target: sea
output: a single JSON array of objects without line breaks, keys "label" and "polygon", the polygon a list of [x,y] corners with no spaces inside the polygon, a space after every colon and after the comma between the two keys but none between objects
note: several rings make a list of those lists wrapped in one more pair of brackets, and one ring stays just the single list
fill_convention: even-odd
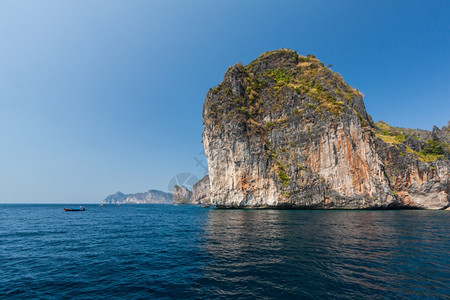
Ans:
[{"label": "sea", "polygon": [[0,299],[309,299],[394,299],[401,298],[424,299],[450,299],[450,211],[399,210],[395,211],[254,210],[223,210],[193,206],[153,205],[131,205],[113,206],[85,205],[86,212],[65,212],[61,205],[25,205],[1,204],[0,209]]}]

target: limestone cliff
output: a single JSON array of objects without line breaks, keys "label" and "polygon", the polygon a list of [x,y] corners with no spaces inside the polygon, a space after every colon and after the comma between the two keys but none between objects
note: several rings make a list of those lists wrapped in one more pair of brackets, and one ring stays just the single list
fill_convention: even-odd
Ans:
[{"label": "limestone cliff", "polygon": [[[423,208],[446,208],[449,204],[449,163],[444,154],[426,158],[421,154],[426,142],[421,139],[414,149],[406,143],[401,143],[405,150],[396,156],[398,144],[391,144],[381,138],[384,133],[375,125],[365,109],[362,94],[345,83],[340,75],[331,71],[312,55],[302,56],[293,51],[283,49],[265,53],[246,66],[238,64],[228,69],[221,84],[208,92],[203,109],[203,141],[208,162],[211,191],[211,202],[219,208],[243,207],[258,208],[272,207],[281,208],[346,208],[350,209],[418,207]],[[439,142],[443,149],[449,145],[444,142]],[[442,133],[435,132],[435,137]]]},{"label": "limestone cliff", "polygon": [[181,186],[175,185],[174,189],[173,198],[173,203],[176,204],[195,204],[193,203],[192,202],[192,191],[191,191],[184,186]]},{"label": "limestone cliff", "polygon": [[192,201],[196,204],[206,204],[210,203],[210,195],[211,193],[209,176],[207,175],[206,175],[196,183],[193,187],[193,199]]},{"label": "limestone cliff", "polygon": [[450,136],[448,128],[444,126],[441,130],[435,126],[432,132],[423,130],[416,130],[393,127],[384,122],[378,122],[374,127],[374,131],[377,138],[375,141],[375,147],[384,164],[386,175],[390,182],[391,186],[403,205],[420,208],[437,209],[445,208],[449,203],[450,171],[448,159],[450,158],[450,150],[448,146],[450,145]]},{"label": "limestone cliff", "polygon": [[125,194],[118,192],[105,198],[103,201],[104,204],[172,204],[172,196],[171,194],[156,190],[149,190],[148,192],[131,194]]}]

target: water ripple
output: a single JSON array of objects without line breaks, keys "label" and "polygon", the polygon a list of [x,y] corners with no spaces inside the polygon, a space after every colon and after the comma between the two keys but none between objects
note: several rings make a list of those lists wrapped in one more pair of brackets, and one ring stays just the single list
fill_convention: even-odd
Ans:
[{"label": "water ripple", "polygon": [[322,211],[218,210],[179,206],[153,205],[110,207],[88,206],[84,213],[64,213],[59,205],[0,205],[0,298],[22,299],[27,298],[131,299],[164,298],[168,299],[193,298],[205,299],[250,298],[274,299],[289,298],[383,299],[388,298],[446,298],[449,294],[450,266],[449,262],[450,244],[448,212],[438,211]]}]

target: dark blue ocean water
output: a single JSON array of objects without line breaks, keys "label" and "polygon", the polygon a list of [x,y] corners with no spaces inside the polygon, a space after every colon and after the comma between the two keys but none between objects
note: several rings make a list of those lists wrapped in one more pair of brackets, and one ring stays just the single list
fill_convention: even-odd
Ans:
[{"label": "dark blue ocean water", "polygon": [[61,205],[0,205],[0,298],[75,298],[82,299],[217,298],[337,298],[345,299],[380,298],[448,298],[450,294],[450,211],[301,211],[247,210],[220,210],[186,206],[152,205],[95,206],[87,204],[85,212],[63,212]]}]

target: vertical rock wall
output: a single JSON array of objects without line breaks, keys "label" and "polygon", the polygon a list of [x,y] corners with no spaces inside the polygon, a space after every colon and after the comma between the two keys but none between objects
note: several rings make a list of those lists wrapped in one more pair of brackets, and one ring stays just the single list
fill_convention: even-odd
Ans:
[{"label": "vertical rock wall", "polygon": [[[211,191],[211,202],[218,207],[229,208],[238,207],[261,208],[269,207],[290,208],[348,208],[352,209],[417,207],[426,208],[443,208],[448,206],[448,182],[449,162],[444,160],[437,162],[433,172],[420,172],[425,168],[431,168],[429,163],[422,162],[412,153],[408,153],[409,161],[394,160],[387,144],[376,136],[376,128],[364,107],[361,94],[346,84],[340,75],[332,72],[313,56],[299,56],[296,52],[284,49],[265,53],[247,66],[239,64],[229,68],[222,83],[208,92],[203,109],[203,141],[208,162]],[[392,181],[387,172],[391,165],[410,170],[398,181]]]}]

